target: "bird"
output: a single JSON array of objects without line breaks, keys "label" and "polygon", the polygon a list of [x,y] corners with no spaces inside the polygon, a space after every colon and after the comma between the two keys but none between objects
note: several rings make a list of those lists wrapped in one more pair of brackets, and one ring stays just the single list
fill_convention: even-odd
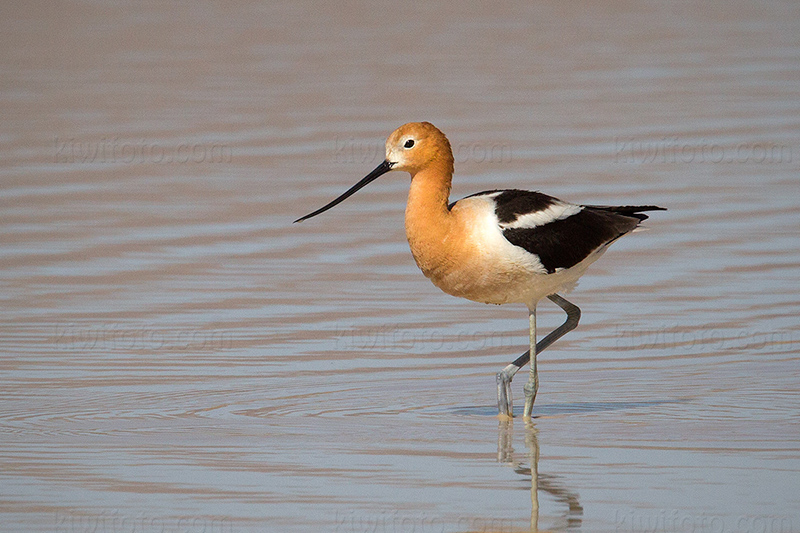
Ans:
[{"label": "bird", "polygon": [[[454,159],[451,145],[445,134],[429,122],[411,122],[398,127],[385,141],[385,160],[351,188],[324,206],[294,221],[302,222],[329,210],[384,174],[394,171],[408,172],[411,178],[405,214],[405,231],[412,255],[421,272],[446,294],[486,304],[525,304],[529,317],[529,350],[496,374],[498,415],[506,419],[514,416],[511,383],[516,372],[530,361],[530,374],[524,387],[525,401],[523,419],[530,419],[539,384],[537,355],[578,325],[581,313],[579,308],[559,294],[571,290],[590,265],[600,257],[613,242],[638,228],[640,223],[649,217],[644,212],[666,210],[654,205],[622,206],[582,205],[561,200],[538,191],[499,189],[476,193],[452,203],[449,199],[454,171]],[[536,311],[538,303],[546,297],[566,313],[566,321],[537,343]]]}]

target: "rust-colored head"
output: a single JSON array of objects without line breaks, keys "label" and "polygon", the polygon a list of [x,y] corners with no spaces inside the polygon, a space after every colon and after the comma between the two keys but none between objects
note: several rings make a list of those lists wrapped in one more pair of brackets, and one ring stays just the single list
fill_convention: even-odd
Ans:
[{"label": "rust-colored head", "polygon": [[430,122],[412,122],[403,125],[394,131],[386,141],[386,159],[363,179],[337,198],[319,209],[295,221],[300,222],[317,215],[335,206],[368,184],[389,171],[397,170],[409,172],[412,176],[427,168],[435,167],[437,179],[447,182],[447,188],[449,192],[449,181],[453,172],[453,156],[450,144],[445,135]]},{"label": "rust-colored head", "polygon": [[440,164],[452,174],[453,156],[450,144],[445,135],[430,122],[411,122],[397,128],[388,138],[386,142],[386,159],[391,165],[392,170],[407,171],[413,175],[419,171],[434,164]]}]

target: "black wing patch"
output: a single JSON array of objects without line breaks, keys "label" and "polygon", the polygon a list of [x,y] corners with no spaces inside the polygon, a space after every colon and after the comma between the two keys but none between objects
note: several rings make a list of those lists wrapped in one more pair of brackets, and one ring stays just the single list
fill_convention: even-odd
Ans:
[{"label": "black wing patch", "polygon": [[607,245],[635,228],[641,220],[635,213],[631,215],[617,213],[611,210],[591,207],[584,207],[580,212],[562,219],[531,228],[510,228],[503,231],[504,237],[510,242],[537,256],[549,274],[560,268],[569,268],[579,263],[600,247]]},{"label": "black wing patch", "polygon": [[529,213],[545,210],[559,201],[555,198],[539,192],[519,190],[504,190],[495,199],[496,206],[495,209],[496,216],[501,224],[506,224],[514,222],[520,216]]},{"label": "black wing patch", "polygon": [[[539,192],[513,189],[507,189],[505,190],[490,190],[477,193],[464,197],[469,198],[486,195],[497,194],[494,200],[496,206],[495,211],[501,224],[512,222],[518,218],[518,216],[528,213],[546,209],[559,200],[555,198]],[[452,209],[456,202],[449,204],[448,209]]]}]

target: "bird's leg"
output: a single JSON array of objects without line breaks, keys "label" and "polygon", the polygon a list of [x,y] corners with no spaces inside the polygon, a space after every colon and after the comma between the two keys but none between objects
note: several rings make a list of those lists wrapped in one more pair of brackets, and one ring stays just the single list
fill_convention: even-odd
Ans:
[{"label": "bird's leg", "polygon": [[[498,372],[496,376],[498,391],[498,409],[500,414],[513,418],[513,396],[511,386],[512,379],[515,375],[530,359],[530,351],[527,351],[513,362],[506,366],[502,371]],[[539,352],[545,348],[536,347]]]},{"label": "bird's leg", "polygon": [[530,347],[529,351],[530,365],[530,370],[528,382],[524,385],[525,403],[523,415],[523,419],[530,419],[533,405],[538,389],[539,383],[537,365],[537,356],[538,352],[536,343],[537,337],[536,314],[536,308],[534,305],[529,312],[529,322],[530,328],[529,335]]},{"label": "bird's leg", "polygon": [[576,328],[582,313],[578,307],[557,294],[548,295],[548,299],[557,304],[567,314],[567,318],[563,324],[549,334],[536,346],[539,353],[570,331]]},{"label": "bird's leg", "polygon": [[[498,396],[498,409],[501,415],[513,416],[513,401],[511,389],[511,381],[519,369],[530,361],[530,351],[527,351],[497,374]],[[564,310],[567,315],[566,321],[536,344],[535,353],[541,353],[558,339],[577,326],[581,313],[579,308],[557,294],[553,294],[547,297]]]},{"label": "bird's leg", "polygon": [[577,327],[580,317],[580,308],[555,293],[547,297],[564,310],[567,315],[566,321],[558,328],[552,332],[540,343],[542,346],[537,345],[535,341],[536,335],[535,306],[531,312],[530,316],[531,354],[531,367],[529,380],[524,387],[526,401],[524,409],[523,418],[530,419],[535,398],[539,383],[536,362],[536,355],[569,331]]},{"label": "bird's leg", "polygon": [[496,374],[498,402],[498,410],[500,415],[504,415],[509,417],[513,417],[513,397],[511,389],[511,382],[513,377],[522,365],[518,366],[512,363]]}]

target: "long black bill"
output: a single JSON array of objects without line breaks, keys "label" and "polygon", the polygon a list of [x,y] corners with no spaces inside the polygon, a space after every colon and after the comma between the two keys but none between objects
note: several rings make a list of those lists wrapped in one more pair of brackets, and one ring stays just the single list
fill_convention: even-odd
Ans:
[{"label": "long black bill", "polygon": [[324,212],[337,205],[374,180],[391,170],[392,165],[389,161],[385,160],[377,167],[365,177],[344,193],[337,198],[321,208],[294,221],[294,223],[301,222]]}]

